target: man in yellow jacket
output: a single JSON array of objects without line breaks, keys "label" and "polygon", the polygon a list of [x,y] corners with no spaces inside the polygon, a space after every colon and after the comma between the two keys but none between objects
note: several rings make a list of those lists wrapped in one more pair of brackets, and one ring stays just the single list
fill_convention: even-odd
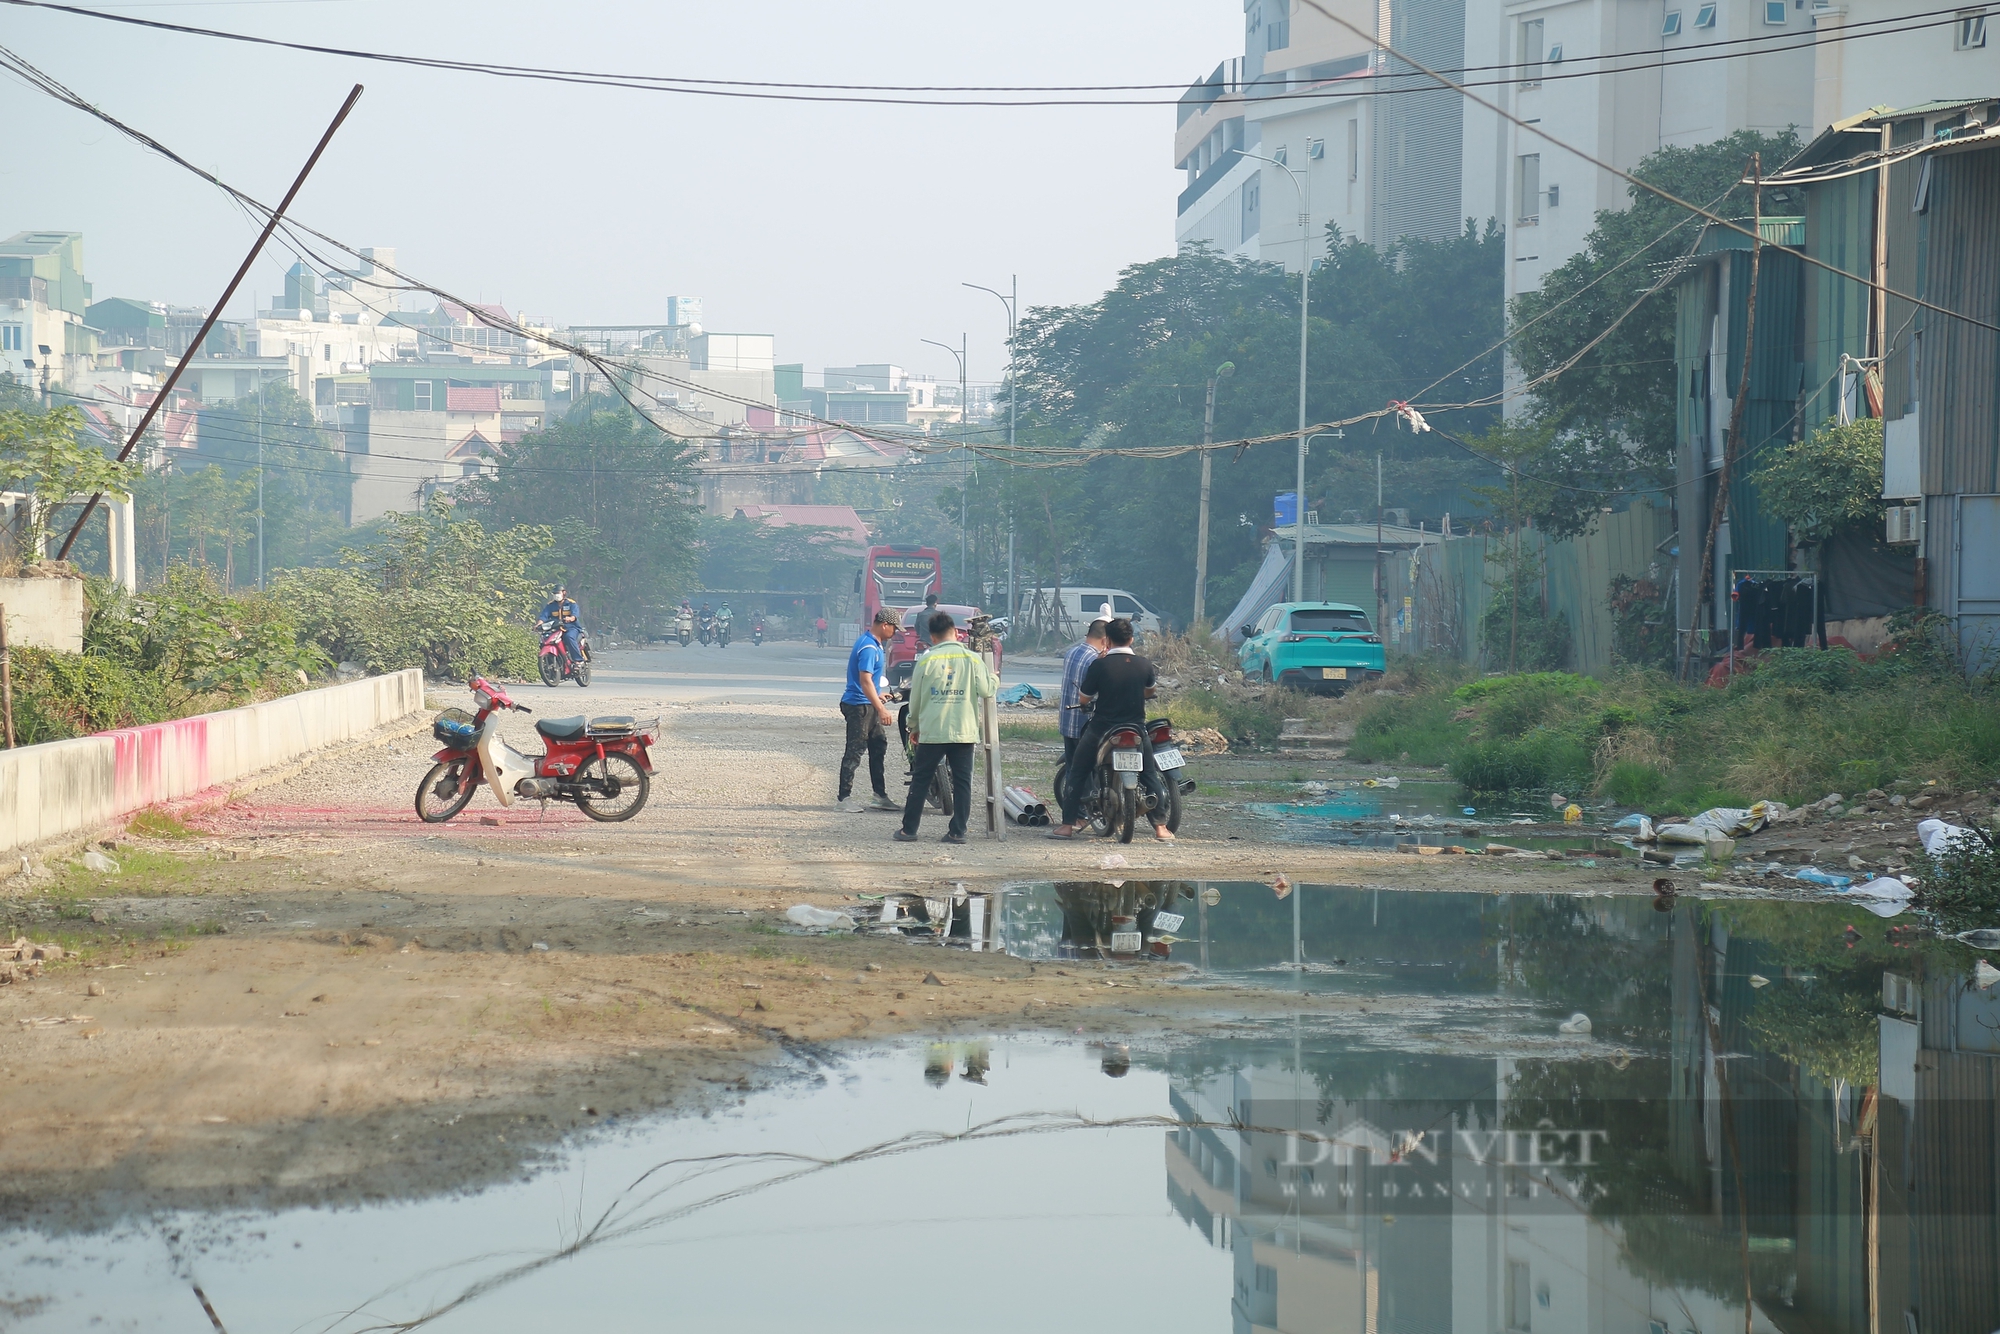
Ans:
[{"label": "man in yellow jacket", "polygon": [[909,733],[916,753],[901,827],[892,835],[897,842],[915,841],[925,801],[938,763],[949,762],[955,806],[943,843],[964,844],[971,803],[973,745],[979,738],[979,700],[993,696],[997,684],[993,673],[959,641],[955,621],[948,611],[933,611],[925,625],[933,645],[916,660],[909,686]]}]

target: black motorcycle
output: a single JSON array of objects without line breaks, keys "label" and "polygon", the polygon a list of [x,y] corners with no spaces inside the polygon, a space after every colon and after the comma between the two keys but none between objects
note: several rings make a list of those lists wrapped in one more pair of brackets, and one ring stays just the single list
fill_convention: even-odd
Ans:
[{"label": "black motorcycle", "polygon": [[[1150,719],[1143,728],[1127,726],[1113,729],[1100,744],[1088,775],[1081,805],[1089,825],[1101,838],[1115,835],[1121,843],[1130,843],[1141,813],[1163,825],[1170,832],[1177,833],[1183,812],[1183,794],[1193,790],[1193,783],[1178,776],[1186,761],[1173,739],[1170,719]],[[1067,766],[1059,764],[1054,778],[1055,790],[1060,795],[1067,780]]]},{"label": "black motorcycle", "polygon": [[[927,795],[928,804],[948,817],[954,812],[954,795],[948,765],[940,763],[933,771]],[[910,743],[908,721],[909,709],[907,689],[890,692],[887,698],[900,703],[897,716],[899,737],[909,772],[914,770],[914,748]]]}]

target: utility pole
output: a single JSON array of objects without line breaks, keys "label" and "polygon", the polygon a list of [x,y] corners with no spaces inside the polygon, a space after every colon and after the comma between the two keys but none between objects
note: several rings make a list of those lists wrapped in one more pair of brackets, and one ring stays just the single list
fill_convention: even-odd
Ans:
[{"label": "utility pole", "polygon": [[1265,162],[1286,172],[1298,195],[1302,253],[1301,276],[1300,348],[1299,359],[1294,541],[1292,602],[1304,601],[1305,478],[1307,443],[1307,374],[1309,294],[1311,251],[1309,172],[1315,140],[1309,137],[1305,141],[1306,165],[1302,182],[1301,173],[1275,158],[1243,151],[1241,156]]},{"label": "utility pole", "polygon": [[259,391],[257,437],[257,582],[260,593],[265,589],[264,502],[264,417],[263,388],[260,383]]},{"label": "utility pole", "polygon": [[1378,450],[1377,463],[1377,546],[1375,552],[1375,581],[1378,605],[1375,629],[1379,638],[1385,633],[1387,600],[1383,564],[1383,513],[1382,454]]},{"label": "utility pole", "polygon": [[1212,445],[1216,389],[1218,381],[1234,374],[1234,363],[1226,361],[1218,366],[1206,382],[1203,444],[1200,481],[1196,562],[1197,566],[1192,619],[1192,624],[1198,626],[1205,622],[1205,587],[1208,558],[1212,472]]}]

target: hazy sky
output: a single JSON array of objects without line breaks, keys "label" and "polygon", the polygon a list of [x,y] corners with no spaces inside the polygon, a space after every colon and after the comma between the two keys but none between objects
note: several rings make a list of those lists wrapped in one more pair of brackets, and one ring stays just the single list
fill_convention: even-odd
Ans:
[{"label": "hazy sky", "polygon": [[[974,109],[755,101],[570,87],[300,54],[0,5],[0,42],[102,108],[268,203],[277,200],[354,81],[368,90],[303,192],[294,215],[352,244],[396,246],[399,267],[440,286],[544,319],[617,324],[664,319],[669,294],[702,296],[709,329],[775,333],[779,359],[819,367],[885,360],[955,379],[954,358],[919,341],[970,335],[972,380],[995,381],[1003,370],[1004,311],[963,280],[1003,289],[1018,272],[1023,307],[1094,299],[1126,264],[1169,252],[1179,174],[1172,169],[1173,107]],[[203,3],[121,2],[107,11],[328,45],[509,63],[700,77],[895,84],[1185,84],[1241,48],[1239,0],[985,0],[768,0],[760,5],[651,0],[480,0],[207,0]],[[95,295],[210,304],[255,234],[250,221],[209,186],[85,115],[0,78],[0,237],[22,229],[81,230]],[[268,251],[249,281],[266,307],[293,255]]]}]

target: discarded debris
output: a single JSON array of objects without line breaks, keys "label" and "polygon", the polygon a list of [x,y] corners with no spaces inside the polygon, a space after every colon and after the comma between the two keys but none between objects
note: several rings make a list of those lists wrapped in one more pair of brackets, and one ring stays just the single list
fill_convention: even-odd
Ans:
[{"label": "discarded debris", "polygon": [[1979,928],[1956,934],[1954,939],[1973,948],[1987,950],[2000,949],[2000,929],[1990,928]]},{"label": "discarded debris", "polygon": [[1575,1012],[1569,1018],[1558,1025],[1559,1033],[1570,1036],[1591,1034],[1592,1030],[1591,1021],[1587,1015],[1581,1012]]},{"label": "discarded debris", "polygon": [[122,869],[118,863],[95,848],[87,848],[83,855],[82,862],[86,869],[102,874],[118,874]]},{"label": "discarded debris", "polygon": [[1113,869],[1129,867],[1129,861],[1121,854],[1114,853],[1103,856],[1100,860],[1100,869]]},{"label": "discarded debris", "polygon": [[1754,989],[1762,989],[1770,984],[1770,979],[1760,974],[1752,974],[1748,977],[1748,984]]},{"label": "discarded debris", "polygon": [[1279,874],[1272,883],[1272,887],[1277,898],[1281,901],[1289,896],[1292,891],[1292,886],[1283,874]]},{"label": "discarded debris", "polygon": [[787,919],[796,925],[807,928],[853,930],[857,929],[857,922],[847,913],[801,903],[791,906],[786,913]]},{"label": "discarded debris", "polygon": [[2000,982],[2000,970],[1983,958],[1975,963],[1972,976],[1975,984],[1981,990],[1991,989],[1996,982]]},{"label": "discarded debris", "polygon": [[927,971],[922,981],[923,985],[937,986],[942,987],[947,985],[943,980],[938,977],[934,971]]}]

